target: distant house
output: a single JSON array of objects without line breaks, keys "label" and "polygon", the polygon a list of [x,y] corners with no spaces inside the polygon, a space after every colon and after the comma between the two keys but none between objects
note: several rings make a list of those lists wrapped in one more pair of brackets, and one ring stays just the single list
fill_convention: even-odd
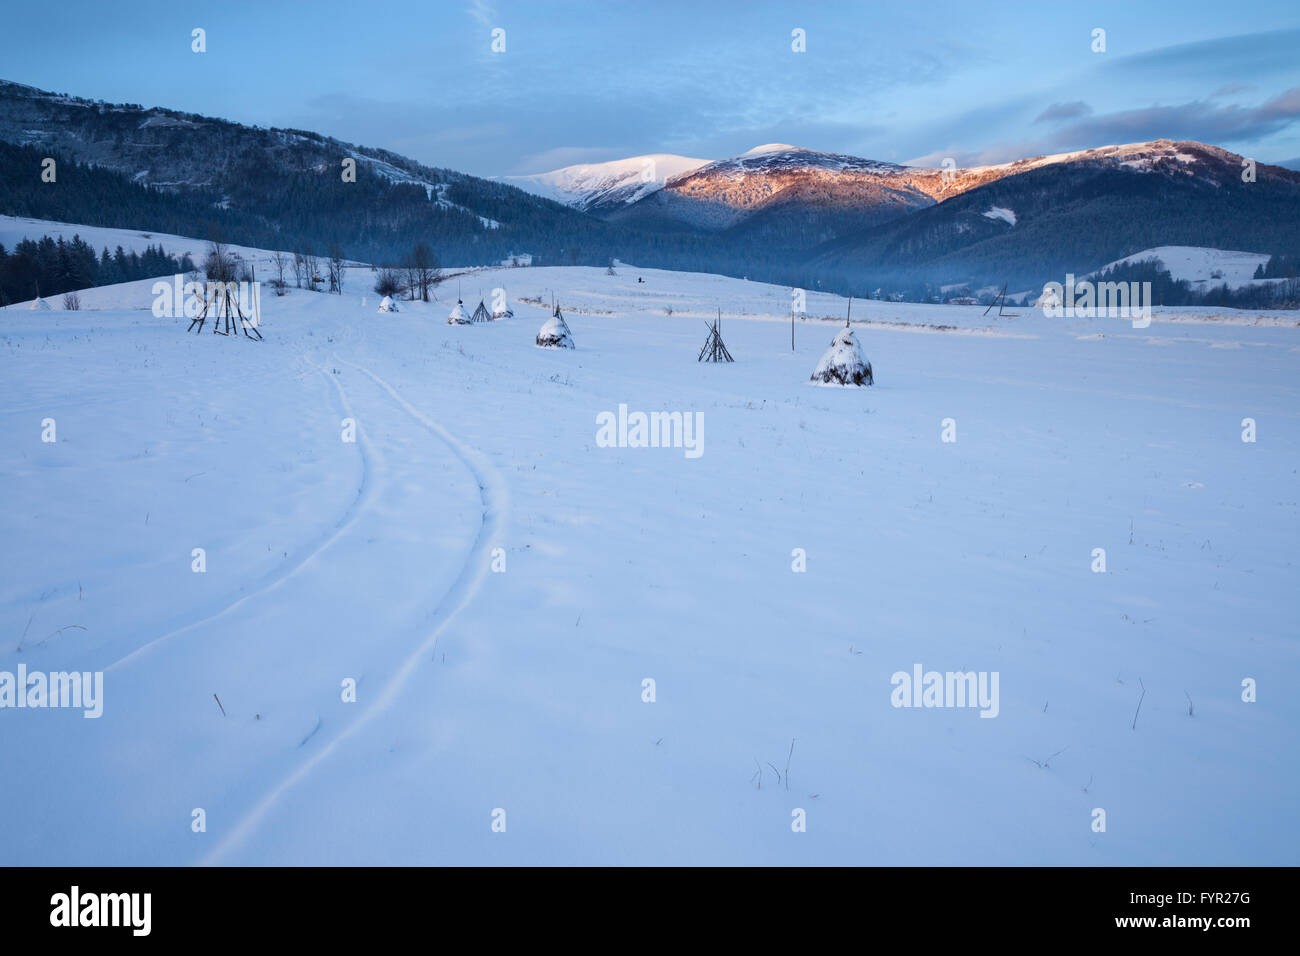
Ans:
[{"label": "distant house", "polygon": [[532,265],[532,254],[512,254],[501,261],[501,265],[507,267],[524,267]]},{"label": "distant house", "polygon": [[978,299],[968,296],[959,296],[947,299],[947,304],[962,305],[978,305],[979,303]]}]

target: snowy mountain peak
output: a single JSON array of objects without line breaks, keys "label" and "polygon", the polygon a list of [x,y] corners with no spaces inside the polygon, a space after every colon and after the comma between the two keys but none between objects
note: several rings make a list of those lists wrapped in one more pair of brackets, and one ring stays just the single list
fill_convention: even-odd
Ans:
[{"label": "snowy mountain peak", "polygon": [[767,144],[750,150],[738,156],[716,161],[693,171],[691,175],[706,175],[716,172],[724,173],[785,170],[819,170],[834,173],[857,172],[887,173],[903,169],[895,164],[843,154],[828,153],[806,148],[784,144]]},{"label": "snowy mountain peak", "polygon": [[670,180],[707,164],[708,160],[686,157],[674,154],[658,153],[631,157],[601,163],[572,165],[548,172],[521,176],[503,176],[499,180],[530,192],[587,211],[629,204],[660,189]]},{"label": "snowy mountain peak", "polygon": [[791,151],[809,151],[799,147],[788,144],[772,143],[754,147],[743,154],[743,156],[752,156]]}]

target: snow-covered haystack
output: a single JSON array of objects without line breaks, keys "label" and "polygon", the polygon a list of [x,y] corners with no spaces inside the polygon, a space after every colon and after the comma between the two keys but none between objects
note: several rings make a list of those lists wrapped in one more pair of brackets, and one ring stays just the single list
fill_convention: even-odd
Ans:
[{"label": "snow-covered haystack", "polygon": [[40,310],[47,311],[51,309],[50,305],[48,303],[44,298],[39,297],[34,300],[29,308],[32,310]]},{"label": "snow-covered haystack", "polygon": [[872,366],[863,353],[851,329],[846,327],[838,332],[827,351],[822,356],[811,377],[811,381],[827,384],[870,386],[874,384]]},{"label": "snow-covered haystack", "polygon": [[1038,308],[1060,308],[1062,304],[1060,296],[1056,290],[1050,285],[1044,287],[1043,291],[1039,298],[1033,303],[1033,307]]},{"label": "snow-covered haystack", "polygon": [[536,338],[536,346],[544,348],[561,348],[574,349],[575,347],[570,330],[557,305],[553,316],[546,321],[539,331]]},{"label": "snow-covered haystack", "polygon": [[378,308],[378,313],[395,313],[399,311],[396,302],[389,296],[384,296]]},{"label": "snow-covered haystack", "polygon": [[459,300],[450,314],[448,320],[448,325],[462,325],[469,324],[470,320],[463,307],[463,302]]},{"label": "snow-covered haystack", "polygon": [[495,305],[494,310],[491,316],[492,320],[499,320],[513,317],[513,312],[508,306],[503,296],[497,305]]}]

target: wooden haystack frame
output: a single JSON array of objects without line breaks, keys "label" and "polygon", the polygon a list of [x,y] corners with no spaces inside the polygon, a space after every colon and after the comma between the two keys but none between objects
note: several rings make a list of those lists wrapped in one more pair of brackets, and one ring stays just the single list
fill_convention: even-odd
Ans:
[{"label": "wooden haystack frame", "polygon": [[998,305],[999,309],[998,313],[999,317],[1019,317],[1020,313],[1005,313],[1004,308],[1006,301],[1006,296],[1008,284],[1005,281],[1001,291],[988,307],[983,315],[987,316],[993,305]]},{"label": "wooden haystack frame", "polygon": [[469,319],[472,324],[490,322],[492,318],[485,305],[482,299]]},{"label": "wooden haystack frame", "polygon": [[697,361],[719,362],[734,362],[720,335],[720,308],[718,318],[709,326],[710,330],[709,335],[698,356]]},{"label": "wooden haystack frame", "polygon": [[[257,316],[244,316],[238,301],[238,287],[232,282],[217,282],[210,285],[205,297],[202,310],[191,322],[186,332],[193,330],[200,335],[207,318],[212,317],[214,333],[227,336],[242,330],[246,337],[260,341],[264,339],[257,327],[259,323]],[[254,285],[254,310],[256,310],[256,285]],[[235,290],[232,294],[232,285]]]},{"label": "wooden haystack frame", "polygon": [[465,325],[470,323],[470,319],[465,310],[461,296],[460,286],[458,282],[458,296],[457,303],[449,315],[447,324],[452,325]]},{"label": "wooden haystack frame", "polygon": [[537,347],[546,348],[564,348],[571,349],[575,348],[570,329],[564,319],[557,304],[552,317],[546,321],[537,334],[535,342]]}]

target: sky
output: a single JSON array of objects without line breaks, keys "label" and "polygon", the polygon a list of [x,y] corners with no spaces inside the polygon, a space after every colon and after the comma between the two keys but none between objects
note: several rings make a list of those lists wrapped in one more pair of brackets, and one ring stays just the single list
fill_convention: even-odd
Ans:
[{"label": "sky", "polygon": [[[0,37],[0,78],[93,99],[173,108],[256,125],[310,129],[349,142],[386,148],[429,164],[484,176],[516,175],[655,152],[717,160],[766,143],[784,143],[881,160],[936,165],[949,156],[962,166],[1155,138],[1198,139],[1264,162],[1296,164],[1300,152],[1300,3],[1203,0],[1074,3],[764,2],[673,0],[406,2],[120,2],[65,0],[57,6],[8,4]],[[192,30],[205,30],[206,53],[192,51]]]}]

